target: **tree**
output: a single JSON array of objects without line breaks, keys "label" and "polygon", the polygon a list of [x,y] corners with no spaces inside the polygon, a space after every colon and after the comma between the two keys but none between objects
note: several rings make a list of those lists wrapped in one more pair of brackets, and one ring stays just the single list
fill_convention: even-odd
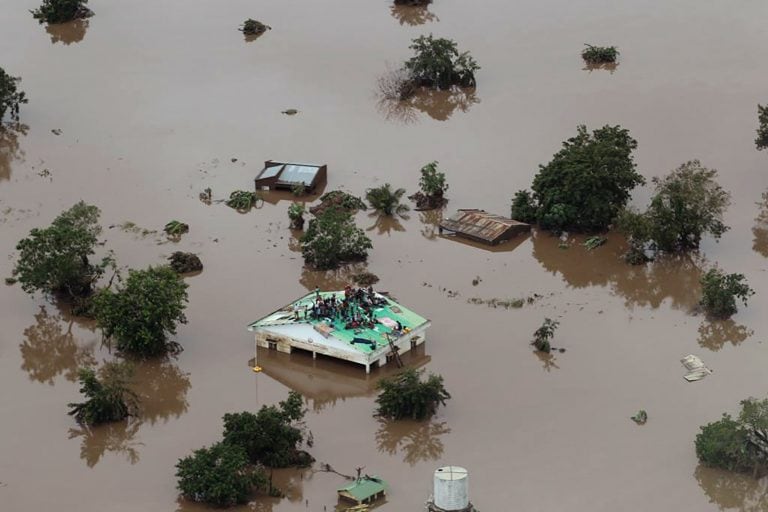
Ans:
[{"label": "tree", "polygon": [[180,351],[180,345],[169,340],[168,336],[176,333],[176,323],[186,323],[184,312],[187,300],[187,285],[176,272],[167,266],[150,267],[145,270],[131,270],[127,279],[121,289],[115,291],[108,289],[101,290],[93,299],[93,310],[98,324],[106,338],[116,340],[118,351],[145,357],[151,357]]},{"label": "tree", "polygon": [[369,189],[366,193],[366,198],[373,209],[381,214],[389,216],[396,214],[402,215],[409,210],[408,206],[399,202],[406,191],[402,187],[392,191],[391,185],[387,182],[384,186]]},{"label": "tree", "polygon": [[605,47],[595,46],[589,44],[585,44],[586,48],[582,51],[581,55],[584,61],[589,64],[603,64],[614,63],[617,59],[619,55],[618,49],[614,46]]},{"label": "tree", "polygon": [[264,24],[259,21],[250,18],[245,20],[243,24],[239,29],[243,34],[248,35],[260,35],[267,31],[271,29],[271,27]]},{"label": "tree", "polygon": [[319,216],[309,222],[308,228],[300,240],[301,248],[305,263],[321,270],[337,268],[341,263],[350,261],[363,260],[367,259],[367,251],[372,248],[371,240],[365,235],[364,231],[356,226],[352,214],[337,207],[330,207],[322,212]]},{"label": "tree", "polygon": [[727,318],[737,312],[736,300],[738,297],[746,307],[748,297],[755,294],[745,281],[745,275],[736,273],[726,274],[716,268],[712,268],[701,277],[702,295],[700,303],[709,315],[718,318]]},{"label": "tree", "polygon": [[443,89],[447,89],[454,85],[464,87],[472,87],[476,85],[475,72],[481,68],[467,52],[460,53],[457,48],[457,43],[449,39],[441,38],[434,38],[431,34],[427,36],[421,36],[413,40],[409,48],[415,51],[415,55],[404,64],[406,70],[410,72],[413,80],[421,86]]},{"label": "tree", "polygon": [[444,195],[449,187],[445,178],[445,174],[439,171],[437,161],[432,161],[421,168],[421,175],[419,183],[420,187],[420,191],[408,198],[416,201],[418,209],[423,210],[432,209],[440,207],[445,203]]},{"label": "tree", "polygon": [[663,178],[653,178],[655,192],[646,211],[642,213],[626,210],[619,215],[618,227],[629,236],[631,243],[638,245],[649,245],[653,251],[680,252],[698,248],[703,235],[709,234],[718,240],[729,228],[723,223],[723,215],[730,202],[730,195],[715,180],[718,171],[703,167],[697,159],[685,163]]},{"label": "tree", "polygon": [[37,9],[32,11],[33,17],[41,23],[45,22],[52,24],[63,23],[82,18],[86,18],[92,16],[93,12],[85,6],[88,0],[43,0],[42,4]]},{"label": "tree", "polygon": [[88,425],[94,425],[122,420],[135,412],[138,402],[137,396],[128,387],[129,380],[133,373],[132,367],[126,363],[111,362],[105,364],[97,373],[91,368],[80,368],[79,373],[80,391],[86,398],[85,402],[67,404],[70,409],[68,414],[74,416],[78,422]]},{"label": "tree", "polygon": [[98,208],[80,201],[56,217],[49,228],[34,228],[27,238],[21,240],[15,248],[20,252],[14,271],[24,290],[29,293],[37,291],[52,295],[59,295],[69,299],[88,297],[92,293],[94,284],[103,273],[106,267],[115,264],[111,258],[105,258],[97,265],[90,263],[89,256],[93,255],[98,236],[101,232],[101,227],[98,222],[100,212]]},{"label": "tree", "polygon": [[303,230],[305,220],[303,216],[305,212],[305,206],[303,203],[293,202],[289,207],[288,212],[288,216],[291,222],[290,227],[296,230]]},{"label": "tree", "polygon": [[246,452],[239,446],[220,442],[194,451],[192,455],[178,460],[176,467],[177,487],[185,497],[193,501],[202,502],[219,507],[226,507],[246,503],[250,494],[254,488],[264,488],[268,480],[262,468],[250,466]]},{"label": "tree", "polygon": [[764,106],[758,104],[758,119],[759,125],[757,131],[757,136],[755,143],[758,150],[764,149],[768,147],[768,105]]},{"label": "tree", "polygon": [[554,335],[555,331],[559,325],[559,321],[554,321],[546,317],[543,323],[534,333],[534,338],[531,344],[540,352],[550,353],[551,349],[550,342]]},{"label": "tree", "polygon": [[752,397],[741,402],[742,407],[738,419],[734,420],[730,415],[724,414],[719,421],[700,427],[701,432],[696,436],[695,443],[696,452],[700,461],[709,466],[716,467],[732,471],[751,472],[755,475],[764,474],[768,466],[768,400],[757,400]]},{"label": "tree", "polygon": [[224,414],[224,428],[223,437],[224,443],[240,447],[244,450],[252,463],[259,463],[269,467],[286,467],[294,465],[307,466],[314,460],[305,452],[298,450],[298,445],[303,441],[303,430],[296,425],[304,418],[305,411],[301,395],[291,390],[286,401],[281,401],[278,406],[264,406],[255,414],[248,412]]},{"label": "tree", "polygon": [[515,193],[512,201],[511,210],[511,218],[518,221],[526,223],[535,223],[536,221],[537,210],[533,196],[528,190],[520,190]]},{"label": "tree", "polygon": [[398,420],[406,418],[417,420],[422,420],[431,416],[435,413],[439,405],[444,405],[451,396],[444,388],[442,376],[430,374],[426,380],[422,382],[421,377],[424,372],[409,368],[390,378],[383,379],[377,384],[381,392],[375,401],[378,405],[377,415]]},{"label": "tree", "polygon": [[632,154],[638,143],[630,136],[629,131],[618,126],[605,126],[588,133],[586,127],[582,125],[577,128],[577,135],[564,142],[563,147],[548,164],[541,166],[532,183],[533,196],[524,191],[517,193],[515,197],[518,208],[528,216],[532,208],[536,208],[536,219],[543,229],[557,231],[568,230],[591,232],[607,229],[619,212],[626,204],[634,187],[644,183],[644,178],[637,173]]},{"label": "tree", "polygon": [[22,78],[10,76],[4,69],[0,67],[0,123],[8,111],[12,120],[19,120],[19,106],[28,102],[25,92],[18,90],[18,85]]}]

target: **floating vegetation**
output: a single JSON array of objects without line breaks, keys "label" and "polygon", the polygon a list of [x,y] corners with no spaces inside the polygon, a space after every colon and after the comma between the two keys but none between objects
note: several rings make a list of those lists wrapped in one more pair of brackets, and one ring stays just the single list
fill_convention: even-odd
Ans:
[{"label": "floating vegetation", "polygon": [[595,46],[588,44],[584,44],[588,47],[582,51],[581,55],[585,62],[592,64],[609,64],[614,63],[617,61],[619,54],[617,47],[613,46],[605,47]]},{"label": "floating vegetation", "polygon": [[248,18],[239,29],[243,34],[252,36],[256,35],[260,35],[267,31],[267,30],[271,30],[271,27],[264,24],[256,20]]},{"label": "floating vegetation", "polygon": [[110,226],[110,228],[117,227],[122,231],[135,234],[144,237],[151,235],[157,234],[157,230],[150,230],[139,226],[133,222],[127,221],[123,223],[116,226]]},{"label": "floating vegetation", "polygon": [[643,425],[647,422],[648,416],[646,411],[641,409],[633,416],[631,418],[635,423],[639,425]]},{"label": "floating vegetation", "polygon": [[189,230],[189,225],[182,222],[176,220],[172,220],[165,225],[163,230],[169,237],[176,238],[180,238],[182,234],[186,234]]},{"label": "floating vegetation", "polygon": [[532,303],[534,299],[529,297],[528,299],[519,298],[515,299],[505,299],[497,298],[485,299],[477,297],[467,299],[467,303],[478,305],[484,305],[495,308],[516,309],[522,308],[527,302]]},{"label": "floating vegetation", "polygon": [[364,271],[352,275],[352,279],[358,286],[362,286],[366,287],[375,284],[380,280],[378,276],[370,272]]},{"label": "floating vegetation", "polygon": [[586,249],[591,251],[603,245],[607,242],[607,238],[600,236],[594,236],[587,239],[583,244]]},{"label": "floating vegetation", "polygon": [[242,190],[238,190],[231,193],[229,199],[224,203],[228,206],[241,212],[246,212],[256,205],[258,201],[262,201],[261,196],[255,192],[244,191]]},{"label": "floating vegetation", "polygon": [[212,201],[212,189],[209,187],[203,190],[199,195],[199,199],[204,203],[208,205],[210,205]]},{"label": "floating vegetation", "polygon": [[203,270],[203,265],[200,259],[196,254],[188,252],[176,251],[168,259],[170,262],[170,267],[176,272],[180,274],[195,272]]}]

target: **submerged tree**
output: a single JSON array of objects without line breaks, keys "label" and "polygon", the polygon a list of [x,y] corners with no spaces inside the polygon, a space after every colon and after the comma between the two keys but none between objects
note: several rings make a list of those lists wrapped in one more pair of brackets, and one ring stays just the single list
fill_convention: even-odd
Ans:
[{"label": "submerged tree", "polygon": [[0,67],[0,123],[8,111],[12,120],[18,120],[20,105],[28,102],[26,94],[17,88],[22,78],[10,76],[4,69]]},{"label": "submerged tree", "polygon": [[402,215],[409,210],[408,206],[400,203],[401,198],[405,195],[405,189],[401,188],[393,190],[390,184],[386,183],[385,185],[379,187],[368,189],[366,193],[366,198],[373,209],[381,214],[388,216],[392,216],[396,214]]},{"label": "submerged tree", "polygon": [[539,352],[550,353],[551,351],[551,346],[550,342],[554,335],[555,331],[559,325],[559,322],[546,317],[543,323],[534,333],[534,338],[531,343]]},{"label": "submerged tree", "polygon": [[168,258],[169,262],[169,266],[176,272],[180,274],[203,271],[203,266],[201,259],[196,254],[189,252],[176,251]]},{"label": "submerged tree", "polygon": [[768,105],[764,106],[758,104],[758,121],[757,138],[755,139],[755,143],[758,150],[764,149],[768,147]]},{"label": "submerged tree", "polygon": [[16,246],[19,256],[14,269],[14,273],[25,291],[29,293],[39,291],[45,294],[63,296],[68,299],[86,298],[92,293],[94,284],[103,273],[106,267],[115,264],[111,258],[105,258],[98,264],[92,264],[88,259],[93,254],[101,228],[98,222],[100,212],[98,208],[81,201],[57,216],[48,228],[34,228],[27,238],[22,239]]},{"label": "submerged tree", "polygon": [[728,318],[737,312],[736,300],[740,299],[746,307],[748,298],[755,293],[745,281],[745,275],[736,273],[726,274],[716,268],[708,270],[701,278],[702,296],[700,303],[708,314],[717,318]]},{"label": "submerged tree", "polygon": [[111,362],[106,364],[97,372],[90,368],[83,368],[79,370],[80,391],[86,398],[85,402],[68,404],[70,414],[80,423],[91,425],[119,421],[124,419],[135,412],[138,403],[137,396],[127,387],[133,372],[132,367],[126,363]]},{"label": "submerged tree", "polygon": [[176,323],[186,323],[184,312],[187,300],[187,285],[175,271],[166,266],[149,267],[145,270],[131,270],[123,286],[117,291],[106,289],[100,291],[93,300],[93,308],[96,319],[106,338],[115,340],[118,351],[145,357],[152,357],[180,351],[181,345],[167,338],[176,333]]},{"label": "submerged tree", "polygon": [[335,208],[353,214],[360,210],[364,211],[367,210],[367,206],[361,198],[340,190],[334,190],[324,194],[319,198],[320,204],[310,208],[310,213],[319,217],[322,213],[331,208]]},{"label": "submerged tree", "polygon": [[446,89],[452,86],[471,87],[476,86],[475,73],[481,68],[468,52],[459,52],[455,41],[443,38],[434,38],[431,34],[427,36],[421,36],[413,40],[409,48],[415,51],[415,55],[403,64],[405,69],[410,72],[411,78],[415,83],[421,86]]},{"label": "submerged tree", "polygon": [[226,507],[246,503],[250,494],[254,488],[265,488],[268,479],[261,468],[250,465],[243,447],[221,442],[194,451],[192,455],[179,460],[176,465],[177,487],[184,497],[193,501],[200,502],[219,507]]},{"label": "submerged tree", "polygon": [[41,23],[49,23],[54,24],[68,22],[77,19],[91,17],[94,13],[86,7],[88,0],[43,0],[42,4],[36,9],[32,11],[33,17]]},{"label": "submerged tree", "polygon": [[336,207],[331,207],[309,222],[308,228],[300,240],[302,253],[305,263],[321,270],[336,268],[344,262],[366,260],[368,250],[372,248],[371,240],[366,236],[363,230],[357,227],[351,214]]},{"label": "submerged tree", "polygon": [[424,370],[419,371],[412,368],[408,368],[395,376],[383,379],[378,384],[380,393],[376,400],[378,407],[376,414],[380,416],[395,419],[407,419],[422,420],[432,416],[440,405],[445,406],[446,401],[452,397],[445,389],[442,376],[430,374],[425,381],[421,380]]},{"label": "submerged tree", "polygon": [[418,210],[425,210],[437,208],[443,206],[445,202],[444,194],[449,188],[444,173],[439,171],[437,161],[432,161],[424,166],[420,171],[421,175],[419,183],[420,187],[420,191],[408,198],[416,201]]},{"label": "submerged tree", "polygon": [[293,202],[289,207],[288,212],[288,216],[291,222],[290,224],[290,228],[296,230],[303,230],[304,225],[305,221],[304,216],[305,210],[305,206],[303,203]]},{"label": "submerged tree", "polygon": [[239,29],[243,34],[248,35],[260,35],[267,31],[271,29],[271,27],[264,24],[259,21],[248,18]]},{"label": "submerged tree", "polygon": [[517,193],[513,202],[513,214],[517,220],[532,221],[535,209],[535,218],[542,228],[555,231],[570,230],[588,232],[606,230],[629,199],[631,190],[645,181],[637,172],[632,153],[638,143],[630,136],[629,131],[618,126],[605,126],[588,133],[584,125],[578,127],[576,136],[565,141],[562,148],[548,164],[541,166],[532,184],[533,194],[522,191]]},{"label": "submerged tree", "polygon": [[581,53],[583,60],[589,64],[606,64],[615,63],[618,58],[619,54],[617,47],[613,46],[604,47],[589,45],[591,44],[585,44],[586,48]]},{"label": "submerged tree", "polygon": [[297,448],[305,437],[299,423],[303,420],[305,412],[301,395],[291,390],[286,401],[281,401],[278,406],[264,406],[255,414],[247,412],[225,414],[223,418],[224,424],[223,440],[225,444],[241,447],[246,453],[250,462],[262,464],[269,467],[308,466],[313,460],[311,456]]}]

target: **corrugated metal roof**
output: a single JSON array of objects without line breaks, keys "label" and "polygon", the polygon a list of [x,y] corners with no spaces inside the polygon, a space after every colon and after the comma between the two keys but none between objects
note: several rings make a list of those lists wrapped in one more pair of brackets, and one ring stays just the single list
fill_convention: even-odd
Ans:
[{"label": "corrugated metal roof", "polygon": [[377,494],[386,490],[388,484],[383,480],[377,477],[363,477],[354,482],[337,490],[341,494],[348,494],[358,501],[364,501]]},{"label": "corrugated metal roof", "polygon": [[498,240],[510,230],[518,230],[526,227],[529,225],[511,219],[476,209],[464,209],[459,211],[448,219],[443,220],[440,225],[444,229],[476,238],[492,243]]},{"label": "corrugated metal roof", "polygon": [[256,179],[260,179],[269,178],[276,176],[285,167],[283,164],[273,165],[274,166],[265,167]]},{"label": "corrugated metal roof", "polygon": [[280,182],[289,183],[302,183],[306,186],[310,186],[319,170],[319,167],[315,166],[300,165],[290,164],[286,164],[283,171],[278,178]]}]

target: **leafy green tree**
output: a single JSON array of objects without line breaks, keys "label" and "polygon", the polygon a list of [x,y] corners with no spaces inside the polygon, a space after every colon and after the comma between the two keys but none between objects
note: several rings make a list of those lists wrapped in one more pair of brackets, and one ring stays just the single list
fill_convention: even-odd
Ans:
[{"label": "leafy green tree", "polygon": [[333,269],[345,262],[363,260],[367,259],[367,251],[372,248],[371,240],[365,235],[364,231],[356,226],[352,214],[337,207],[330,207],[310,221],[307,229],[300,240],[302,253],[305,263],[321,270]]},{"label": "leafy green tree", "polygon": [[588,133],[586,127],[582,125],[577,128],[577,135],[564,142],[562,148],[547,165],[541,166],[532,184],[533,201],[523,192],[515,196],[519,207],[525,207],[526,215],[535,204],[536,218],[542,228],[555,231],[570,230],[588,232],[601,231],[607,229],[619,212],[626,204],[634,187],[644,183],[644,178],[637,173],[632,154],[638,143],[630,136],[629,131],[618,126],[605,126]]},{"label": "leafy green tree", "polygon": [[383,379],[377,384],[381,392],[375,401],[378,405],[377,415],[398,420],[408,418],[416,420],[422,420],[432,416],[440,405],[444,405],[451,396],[444,388],[442,376],[430,374],[426,380],[422,382],[421,377],[424,372],[409,368],[394,376]]},{"label": "leafy green tree", "polygon": [[559,325],[559,322],[546,317],[543,323],[534,333],[534,338],[531,344],[540,352],[550,353],[551,349],[550,341],[553,337],[556,330]]},{"label": "leafy green tree", "polygon": [[168,339],[170,335],[176,334],[176,323],[186,323],[184,312],[187,300],[187,285],[175,271],[168,266],[150,267],[145,270],[131,270],[122,288],[117,291],[106,289],[100,291],[93,299],[93,310],[98,324],[107,338],[114,339],[119,351],[144,357],[151,357],[180,351],[180,345]]},{"label": "leafy green tree", "polygon": [[305,210],[305,206],[303,203],[293,202],[289,207],[288,212],[288,216],[291,222],[290,227],[296,230],[302,230],[304,226],[305,221],[304,216]]},{"label": "leafy green tree", "polygon": [[748,298],[755,293],[745,281],[745,275],[736,273],[726,274],[716,268],[708,270],[701,278],[702,296],[700,303],[709,315],[719,318],[727,318],[737,312],[736,299],[740,299],[746,307]]},{"label": "leafy green tree", "polygon": [[511,212],[511,218],[518,221],[526,223],[535,223],[537,218],[537,209],[534,198],[530,192],[526,190],[520,190],[515,193],[512,201]]},{"label": "leafy green tree", "polygon": [[12,120],[19,120],[19,111],[20,105],[28,102],[26,95],[23,91],[18,90],[18,85],[21,79],[17,77],[10,76],[4,69],[0,67],[0,123],[8,111]]},{"label": "leafy green tree", "polygon": [[303,430],[296,425],[303,419],[305,412],[301,395],[291,390],[286,401],[281,401],[278,406],[264,406],[255,414],[247,412],[225,414],[223,439],[225,443],[244,448],[251,463],[260,463],[269,467],[285,467],[294,465],[305,466],[312,462],[312,458],[305,452],[298,450],[298,445],[303,441]]},{"label": "leafy green tree", "polygon": [[29,293],[39,291],[46,294],[63,296],[70,299],[86,297],[92,293],[93,285],[103,273],[107,266],[114,263],[111,258],[104,258],[100,264],[93,265],[89,260],[89,256],[93,255],[98,236],[101,232],[101,227],[98,222],[100,212],[98,208],[81,201],[57,216],[48,228],[34,228],[28,236],[20,241],[15,248],[20,252],[14,271],[24,290]]},{"label": "leafy green tree", "polygon": [[250,465],[246,454],[242,447],[221,442],[194,451],[192,455],[181,459],[176,464],[177,487],[184,497],[193,501],[200,502],[219,507],[226,507],[246,503],[250,494],[254,488],[266,488],[267,476],[261,468]]},{"label": "leafy green tree", "polygon": [[437,208],[443,205],[445,201],[444,196],[449,187],[446,181],[445,173],[438,171],[438,161],[432,161],[424,166],[420,171],[421,175],[419,183],[420,187],[420,191],[409,198],[416,201],[419,209],[423,210]]},{"label": "leafy green tree", "polygon": [[640,245],[649,245],[654,251],[681,252],[698,248],[703,235],[709,234],[718,240],[729,228],[723,223],[723,215],[730,202],[730,195],[715,180],[718,171],[703,167],[697,159],[682,165],[663,178],[654,178],[655,192],[646,211],[642,213],[627,210],[621,213],[617,224],[622,231],[629,235],[631,242]]},{"label": "leafy green tree", "polygon": [[384,215],[391,216],[395,214],[401,215],[410,209],[408,206],[400,203],[401,198],[403,197],[406,191],[402,188],[392,190],[390,183],[384,185],[379,187],[369,189],[366,193],[366,198],[374,210]]},{"label": "leafy green tree", "polygon": [[617,62],[616,61],[619,55],[618,49],[614,46],[605,47],[595,46],[589,44],[585,44],[587,48],[582,51],[581,55],[585,62],[592,64],[604,64]]},{"label": "leafy green tree", "polygon": [[476,86],[475,73],[481,68],[467,52],[460,53],[457,48],[457,43],[449,39],[441,38],[434,38],[431,34],[427,36],[421,36],[413,40],[409,48],[415,51],[415,55],[405,63],[405,68],[419,85],[443,89],[447,89],[455,85],[463,87],[472,87]]},{"label": "leafy green tree", "polygon": [[91,368],[80,368],[79,373],[80,391],[86,398],[85,402],[68,404],[70,414],[80,423],[91,425],[119,421],[124,419],[135,412],[138,402],[137,395],[128,388],[128,384],[133,372],[132,367],[127,363],[110,362],[105,364],[98,373]]},{"label": "leafy green tree", "polygon": [[759,125],[757,131],[757,136],[755,143],[758,150],[762,150],[768,147],[768,106],[758,105],[758,119]]},{"label": "leafy green tree", "polygon": [[88,0],[43,0],[42,4],[37,9],[32,11],[33,17],[41,23],[50,23],[52,24],[63,23],[82,18],[86,18],[94,14],[86,6]]}]

